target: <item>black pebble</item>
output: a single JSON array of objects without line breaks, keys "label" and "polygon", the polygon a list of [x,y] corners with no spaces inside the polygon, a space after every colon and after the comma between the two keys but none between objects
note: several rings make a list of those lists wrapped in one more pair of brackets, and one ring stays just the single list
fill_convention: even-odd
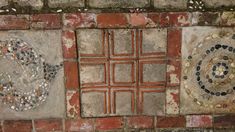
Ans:
[{"label": "black pebble", "polygon": [[215,44],[215,49],[218,49],[222,47],[220,46],[222,45],[218,44],[216,46]]},{"label": "black pebble", "polygon": [[204,84],[203,86],[201,86],[202,89],[206,89],[205,88]]},{"label": "black pebble", "polygon": [[231,53],[233,51],[233,47],[229,47],[228,49]]},{"label": "black pebble", "polygon": [[213,47],[212,46],[210,50],[213,51],[214,51],[215,48]]},{"label": "black pebble", "polygon": [[210,50],[208,50],[207,49],[206,54],[209,54],[210,52]]},{"label": "black pebble", "polygon": [[198,72],[200,70],[200,66],[197,66],[196,70],[197,69]]},{"label": "black pebble", "polygon": [[212,72],[212,75],[215,76],[215,72]]},{"label": "black pebble", "polygon": [[198,63],[198,65],[201,65],[202,64],[202,60],[201,59]]},{"label": "black pebble", "polygon": [[197,77],[197,81],[200,81],[200,77]]},{"label": "black pebble", "polygon": [[216,70],[216,66],[213,66],[212,70],[215,71]]},{"label": "black pebble", "polygon": [[207,93],[209,93],[211,92],[207,89],[205,89],[206,94]]},{"label": "black pebble", "polygon": [[229,46],[226,45],[222,45],[223,49],[225,49]]},{"label": "black pebble", "polygon": [[228,60],[228,56],[223,56],[224,61],[225,60]]},{"label": "black pebble", "polygon": [[224,71],[224,75],[227,75],[228,71]]},{"label": "black pebble", "polygon": [[228,95],[227,94],[226,92],[222,92],[221,95],[222,96]]},{"label": "black pebble", "polygon": [[212,83],[213,82],[212,79],[207,80],[210,82],[208,83]]}]

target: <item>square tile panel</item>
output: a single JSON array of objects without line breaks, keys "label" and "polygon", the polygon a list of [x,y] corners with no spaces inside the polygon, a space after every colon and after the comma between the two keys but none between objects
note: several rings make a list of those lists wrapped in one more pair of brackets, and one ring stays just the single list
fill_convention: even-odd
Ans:
[{"label": "square tile panel", "polygon": [[235,107],[234,103],[235,101],[234,90],[235,82],[234,78],[235,72],[234,73],[235,65],[235,60],[234,56],[235,50],[234,29],[225,28],[205,27],[189,27],[183,29],[182,57],[182,73],[180,95],[181,104],[180,109],[181,114],[219,113],[230,113],[235,111]]},{"label": "square tile panel", "polygon": [[166,51],[167,41],[167,30],[165,29],[144,29],[140,31],[140,56],[148,56],[152,55],[157,56],[164,56],[164,55]]},{"label": "square tile panel", "polygon": [[47,118],[49,117],[54,118],[64,118],[65,107],[63,102],[65,97],[64,92],[64,73],[62,65],[63,61],[61,45],[61,30],[33,31],[24,31],[19,30],[17,31],[1,31],[0,34],[0,80],[0,94],[1,92],[0,101],[0,119],[24,119]]},{"label": "square tile panel", "polygon": [[[81,92],[82,116],[87,117],[113,116],[118,115],[137,115],[141,114],[148,115],[161,115],[165,113],[165,95],[166,71],[166,63],[165,59],[166,55],[166,29],[159,30],[145,29],[141,30],[135,29],[86,29],[77,30],[78,41],[78,45],[80,52],[79,64],[80,70],[80,80]],[[88,35],[89,33],[95,35]],[[139,52],[142,50],[143,48],[143,52]],[[153,102],[150,100],[156,100]]]},{"label": "square tile panel", "polygon": [[119,84],[119,85],[134,84],[136,79],[135,78],[136,65],[135,61],[111,61],[111,66],[112,64],[111,68],[112,72],[111,75],[112,73],[111,79],[112,85]]},{"label": "square tile panel", "polygon": [[132,30],[116,29],[111,31],[111,56],[115,57],[120,56],[118,57],[123,56],[133,56],[135,55],[134,50],[135,52],[135,40],[134,36],[135,30]]},{"label": "square tile panel", "polygon": [[[77,39],[78,47],[80,54],[81,57],[88,57],[105,56],[105,47],[106,49],[105,42],[105,36],[104,31],[96,29],[81,29],[77,31]],[[84,37],[85,36],[87,37]]]},{"label": "square tile panel", "polygon": [[106,83],[106,63],[81,63],[80,68],[80,78],[82,85],[105,85]]}]

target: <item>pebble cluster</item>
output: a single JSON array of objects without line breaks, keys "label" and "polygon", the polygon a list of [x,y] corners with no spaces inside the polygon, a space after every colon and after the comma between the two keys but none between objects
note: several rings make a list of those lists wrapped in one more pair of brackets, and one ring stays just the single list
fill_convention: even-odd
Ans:
[{"label": "pebble cluster", "polygon": [[26,85],[30,87],[30,91],[23,91],[22,88],[16,87],[15,84],[20,81],[13,79],[13,76],[6,72],[0,74],[0,99],[3,103],[7,105],[12,109],[16,111],[23,111],[28,110],[34,108],[44,102],[45,102],[49,94],[49,85],[51,81],[55,78],[56,74],[62,65],[51,65],[46,63],[43,57],[36,52],[29,44],[19,39],[11,39],[4,41],[0,41],[0,59],[8,59],[16,62],[20,65],[22,69],[21,76],[25,76],[25,79],[30,81]]},{"label": "pebble cluster", "polygon": [[205,5],[202,0],[188,0],[187,6],[188,4],[188,10],[191,11],[205,11]]}]

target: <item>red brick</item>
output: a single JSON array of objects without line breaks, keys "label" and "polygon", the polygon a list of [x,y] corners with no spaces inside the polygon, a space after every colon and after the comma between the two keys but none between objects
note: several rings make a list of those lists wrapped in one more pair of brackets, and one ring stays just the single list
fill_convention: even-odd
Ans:
[{"label": "red brick", "polygon": [[181,29],[173,28],[172,29],[168,29],[168,33],[167,40],[168,38],[167,49],[167,53],[168,57],[180,57],[181,55],[181,45],[182,31]]},{"label": "red brick", "polygon": [[75,62],[65,61],[64,64],[65,80],[66,80],[65,83],[66,88],[71,89],[69,88],[76,89],[77,89],[79,84],[78,81],[78,67],[77,62]]},{"label": "red brick", "polygon": [[79,132],[93,132],[94,130],[94,125],[92,120],[88,119],[80,119],[76,120],[65,120],[65,128],[66,132],[76,132],[74,131]]},{"label": "red brick", "polygon": [[61,131],[63,130],[62,125],[62,120],[58,119],[46,119],[48,120],[44,119],[46,120],[35,120],[34,122],[35,126],[35,130],[38,132],[53,131]]},{"label": "red brick", "polygon": [[193,12],[192,15],[192,25],[201,25],[199,26],[211,25],[218,26],[220,22],[220,13],[218,12]]},{"label": "red brick", "polygon": [[96,14],[92,13],[67,13],[69,14],[64,14],[63,19],[63,25],[68,28],[77,28],[92,27],[96,27]]},{"label": "red brick", "polygon": [[77,49],[75,32],[71,30],[67,30],[62,32],[62,36],[63,52],[63,57],[67,59],[76,59],[77,57]]},{"label": "red brick", "polygon": [[122,128],[123,124],[123,119],[120,117],[110,117],[108,118],[97,118],[95,124],[97,130],[109,130]]},{"label": "red brick", "polygon": [[153,117],[141,116],[137,117],[139,116],[135,117],[128,117],[127,120],[128,126],[131,128],[153,128]]},{"label": "red brick", "polygon": [[186,122],[186,127],[212,127],[212,116],[208,115],[190,115],[186,117],[187,123]]},{"label": "red brick", "polygon": [[16,15],[18,16],[12,15],[4,15],[0,16],[0,29],[29,29],[29,24],[30,26],[29,20],[29,16],[27,15]]},{"label": "red brick", "polygon": [[32,121],[30,120],[20,121],[16,121],[10,120],[12,121],[4,121],[3,126],[5,132],[31,132],[32,130]]},{"label": "red brick", "polygon": [[190,25],[189,14],[184,12],[180,12],[174,13],[174,12],[172,13],[161,13],[160,16],[160,20],[159,22],[160,26],[164,26],[162,27],[169,26],[188,26]]},{"label": "red brick", "polygon": [[[223,26],[235,26],[235,20],[234,22],[235,14],[234,12],[227,12],[229,11],[221,13],[221,19],[220,25]],[[219,16],[216,18],[220,18]],[[217,20],[216,22],[218,22]]]},{"label": "red brick", "polygon": [[34,14],[36,15],[32,15],[30,16],[31,24],[31,28],[42,29],[53,29],[60,28],[61,26],[61,15],[57,14]]},{"label": "red brick", "polygon": [[170,128],[185,127],[186,125],[186,120],[184,116],[180,116],[176,117],[157,117],[157,128]]},{"label": "red brick", "polygon": [[128,26],[128,22],[126,14],[122,13],[102,13],[97,15],[97,19],[98,27],[102,28],[113,27],[118,27],[118,28],[122,27],[126,27]]},{"label": "red brick", "polygon": [[0,132],[3,132],[2,121],[0,121]]},{"label": "red brick", "polygon": [[148,19],[148,24],[147,25],[151,27],[154,27],[159,25],[160,15],[159,13],[149,13],[148,12],[147,17],[149,20]]},{"label": "red brick", "polygon": [[146,25],[147,23],[147,21],[146,14],[140,13],[134,13],[130,14],[130,22],[131,26],[135,27],[140,26],[142,27]]},{"label": "red brick", "polygon": [[235,127],[235,115],[225,115],[223,116],[216,116],[214,117],[214,121],[213,124],[214,122],[214,127]]},{"label": "red brick", "polygon": [[179,105],[180,101],[179,96],[179,87],[168,87],[166,90],[166,113],[169,115],[175,115],[179,114]]},{"label": "red brick", "polygon": [[71,118],[81,117],[80,116],[80,103],[79,92],[75,91],[67,91],[66,95],[67,105],[67,116]]},{"label": "red brick", "polygon": [[171,59],[167,61],[167,86],[178,86],[180,85],[181,73],[181,64],[180,60],[172,59]]}]

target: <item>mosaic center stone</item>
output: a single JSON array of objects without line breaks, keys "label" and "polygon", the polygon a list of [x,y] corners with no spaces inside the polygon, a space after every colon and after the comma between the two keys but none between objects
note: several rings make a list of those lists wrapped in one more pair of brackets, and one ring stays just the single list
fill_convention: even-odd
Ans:
[{"label": "mosaic center stone", "polygon": [[[187,113],[193,113],[198,110],[202,113],[211,112],[232,112],[234,109],[235,97],[234,99],[235,81],[234,79],[235,75],[235,48],[233,36],[232,32],[224,30],[212,29],[208,30],[212,32],[198,33],[198,36],[193,35],[188,39],[185,38],[182,47],[183,55],[182,82],[181,89],[182,93],[181,98],[183,107],[182,108],[182,112]],[[184,31],[184,35],[186,35],[188,31]],[[200,106],[195,108],[194,105]],[[191,105],[189,100],[191,100]],[[194,29],[196,31],[198,30]]]},{"label": "mosaic center stone", "polygon": [[[4,41],[0,41],[0,61],[1,65],[0,76],[0,98],[3,103],[8,106],[12,109],[16,111],[23,111],[31,109],[36,107],[43,103],[46,99],[49,94],[50,83],[55,77],[57,72],[61,67],[63,65],[51,65],[46,62],[42,55],[38,54],[36,50],[35,50],[27,43],[22,40],[16,38]],[[12,71],[7,70],[9,66],[13,67]]]}]

